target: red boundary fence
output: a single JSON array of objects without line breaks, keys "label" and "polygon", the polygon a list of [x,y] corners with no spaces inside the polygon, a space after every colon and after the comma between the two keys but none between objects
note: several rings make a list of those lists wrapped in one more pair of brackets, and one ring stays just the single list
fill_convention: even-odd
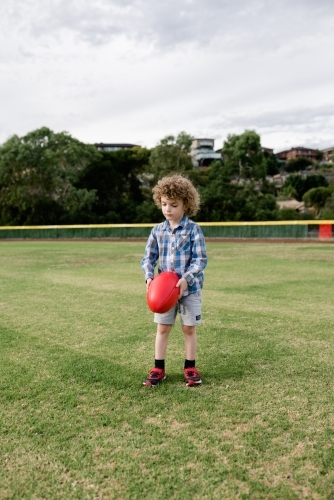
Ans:
[{"label": "red boundary fence", "polygon": [[324,238],[324,239],[328,238],[332,238],[332,224],[321,224],[319,227],[319,238]]}]

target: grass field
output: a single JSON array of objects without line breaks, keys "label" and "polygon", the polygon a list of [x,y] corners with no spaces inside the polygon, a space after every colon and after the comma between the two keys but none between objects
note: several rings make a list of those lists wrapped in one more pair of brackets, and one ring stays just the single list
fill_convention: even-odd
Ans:
[{"label": "grass field", "polygon": [[143,388],[142,383],[153,363],[155,327],[145,301],[145,287],[139,263],[143,253],[144,242],[0,242],[0,451],[0,499],[155,499],[334,499],[334,415],[333,411],[334,317],[334,246],[323,244],[209,243],[203,309],[204,322],[200,328],[197,362],[203,381],[202,387],[186,388],[183,381],[183,342],[179,324],[172,330],[166,363],[168,379],[157,388]]}]

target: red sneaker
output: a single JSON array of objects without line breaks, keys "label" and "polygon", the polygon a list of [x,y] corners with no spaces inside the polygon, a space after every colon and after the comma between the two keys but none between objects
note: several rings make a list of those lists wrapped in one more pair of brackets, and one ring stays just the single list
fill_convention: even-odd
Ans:
[{"label": "red sneaker", "polygon": [[166,378],[164,369],[158,368],[154,367],[156,368],[151,369],[148,377],[143,383],[144,386],[155,386]]},{"label": "red sneaker", "polygon": [[186,386],[190,386],[199,385],[202,383],[198,370],[194,367],[190,367],[192,368],[185,368],[184,371],[184,379],[185,377]]}]

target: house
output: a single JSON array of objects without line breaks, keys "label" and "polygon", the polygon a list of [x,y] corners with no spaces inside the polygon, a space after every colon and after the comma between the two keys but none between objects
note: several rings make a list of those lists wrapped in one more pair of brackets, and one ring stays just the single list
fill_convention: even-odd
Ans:
[{"label": "house", "polygon": [[326,162],[333,162],[334,156],[334,147],[329,147],[331,148],[328,148],[321,150],[321,152],[323,155],[322,161]]},{"label": "house", "polygon": [[276,174],[272,176],[266,176],[266,179],[269,183],[274,184],[275,193],[275,197],[279,195],[281,191],[285,181],[288,176],[289,175],[278,174]]},{"label": "house", "polygon": [[318,160],[319,158],[319,150],[309,148],[301,147],[294,147],[290,149],[283,151],[280,152],[275,154],[276,157],[281,160],[286,161],[293,159],[302,157],[311,160]]},{"label": "house", "polygon": [[94,146],[99,150],[108,152],[112,152],[124,149],[130,149],[134,147],[139,147],[138,145],[125,143],[95,143]]},{"label": "house", "polygon": [[207,167],[212,161],[217,160],[221,160],[222,158],[221,153],[214,150],[214,139],[203,138],[201,139],[198,138],[193,140],[190,151],[190,155],[192,160],[193,165],[200,168]]}]

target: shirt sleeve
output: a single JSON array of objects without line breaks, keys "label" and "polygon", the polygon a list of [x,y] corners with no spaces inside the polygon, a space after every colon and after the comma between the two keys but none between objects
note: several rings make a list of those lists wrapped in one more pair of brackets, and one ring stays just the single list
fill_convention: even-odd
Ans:
[{"label": "shirt sleeve", "polygon": [[189,285],[192,285],[197,274],[201,273],[207,265],[207,255],[206,250],[205,239],[202,231],[198,225],[194,225],[194,229],[191,236],[192,250],[192,255],[189,267],[182,277],[186,280]]},{"label": "shirt sleeve", "polygon": [[155,228],[153,228],[147,241],[144,256],[141,262],[142,269],[145,276],[145,280],[154,278],[154,271],[159,255],[159,251]]}]

